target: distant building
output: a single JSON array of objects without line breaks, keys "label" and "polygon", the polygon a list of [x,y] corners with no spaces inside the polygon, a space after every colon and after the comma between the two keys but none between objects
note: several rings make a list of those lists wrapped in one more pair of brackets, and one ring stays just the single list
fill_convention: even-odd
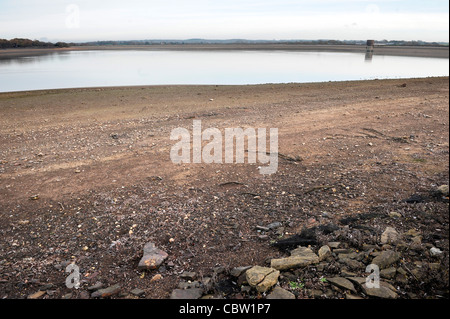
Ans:
[{"label": "distant building", "polygon": [[375,43],[375,40],[367,40],[366,48],[366,52],[373,52]]}]

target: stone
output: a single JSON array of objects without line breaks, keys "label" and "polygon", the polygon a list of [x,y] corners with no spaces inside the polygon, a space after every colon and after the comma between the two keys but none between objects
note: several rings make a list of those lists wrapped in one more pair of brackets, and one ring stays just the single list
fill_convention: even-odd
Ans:
[{"label": "stone", "polygon": [[183,282],[179,282],[178,287],[180,289],[184,289],[199,288],[201,287],[201,283],[198,281],[192,281],[185,282],[187,281],[181,281]]},{"label": "stone", "polygon": [[397,253],[391,250],[385,250],[387,251],[382,251],[378,256],[373,259],[372,264],[373,264],[377,265],[380,269],[384,269],[394,264],[400,260],[400,255]]},{"label": "stone", "polygon": [[28,296],[28,299],[37,299],[41,297],[47,293],[44,291],[39,291],[35,293]]},{"label": "stone", "polygon": [[273,268],[279,270],[284,270],[293,269],[301,267],[304,267],[311,264],[318,263],[319,261],[318,257],[317,256],[312,259],[307,257],[300,257],[292,256],[290,257],[278,259],[272,259],[270,264],[272,269]]},{"label": "stone", "polygon": [[412,229],[408,230],[405,234],[407,236],[413,237],[420,236],[421,234],[418,230],[414,229]]},{"label": "stone", "polygon": [[331,248],[327,245],[325,245],[321,247],[318,252],[319,260],[320,261],[322,261],[326,259],[332,255],[332,253]]},{"label": "stone", "polygon": [[396,268],[392,267],[389,268],[380,270],[380,277],[387,279],[393,279],[395,276],[397,272]]},{"label": "stone", "polygon": [[352,292],[356,293],[356,290],[352,282],[345,278],[341,277],[335,277],[333,278],[327,278],[327,282],[339,288],[351,291]]},{"label": "stone", "polygon": [[173,290],[171,294],[170,299],[189,299],[193,300],[195,299],[199,299],[202,297],[203,291],[201,288],[193,288],[189,289],[177,289]]},{"label": "stone", "polygon": [[272,223],[268,225],[267,226],[268,229],[271,230],[279,228],[283,225],[282,224],[281,222],[276,222]]},{"label": "stone", "polygon": [[443,254],[443,253],[444,252],[439,249],[435,247],[432,247],[430,250],[430,254],[435,257],[440,255]]},{"label": "stone", "polygon": [[365,299],[359,296],[353,295],[349,293],[348,293],[345,295],[346,299],[353,300],[360,300]]},{"label": "stone", "polygon": [[117,294],[121,291],[121,287],[120,284],[116,284],[107,288],[98,290],[94,292],[91,296],[91,297],[96,298],[103,298],[110,297]]},{"label": "stone", "polygon": [[145,294],[145,291],[141,289],[137,288],[134,289],[130,292],[132,295],[140,297],[141,296]]},{"label": "stone", "polygon": [[280,272],[274,268],[270,268],[258,266],[254,266],[246,271],[246,279],[249,285],[254,288],[259,292],[266,292],[278,282],[278,278],[280,274]]},{"label": "stone", "polygon": [[380,281],[380,287],[378,288],[368,288],[366,285],[366,278],[360,277],[351,277],[347,279],[358,285],[361,289],[365,295],[372,297],[387,299],[397,299],[398,297],[397,293],[395,291],[395,287],[388,283],[383,281]]},{"label": "stone", "polygon": [[443,196],[448,197],[449,195],[449,185],[440,185],[442,186],[438,187],[437,191]]},{"label": "stone", "polygon": [[180,278],[182,278],[188,280],[194,280],[196,278],[197,274],[194,272],[188,272],[184,271],[181,275],[180,273]]},{"label": "stone", "polygon": [[280,287],[275,287],[271,293],[267,296],[267,299],[296,299],[295,295],[288,291]]},{"label": "stone", "polygon": [[319,263],[319,257],[309,248],[303,247],[299,247],[291,252],[291,256],[286,258],[276,259],[271,259],[271,268],[279,270],[284,270],[293,269],[306,266],[311,264],[315,264]]},{"label": "stone", "polygon": [[336,249],[340,247],[341,243],[342,242],[328,242],[328,246],[332,249]]},{"label": "stone", "polygon": [[347,258],[341,258],[343,259],[339,259],[339,263],[346,265],[349,268],[353,270],[358,270],[365,269],[365,268],[364,264],[356,260]]},{"label": "stone", "polygon": [[157,248],[154,243],[150,242],[146,244],[145,243],[143,256],[138,265],[138,269],[141,270],[152,270],[156,269],[163,263],[165,259],[167,259],[168,255],[167,253]]},{"label": "stone", "polygon": [[95,291],[100,289],[104,287],[104,286],[102,282],[96,282],[95,284],[87,288],[90,291]]},{"label": "stone", "polygon": [[402,216],[400,213],[396,212],[390,212],[389,215],[391,218],[401,218]]},{"label": "stone", "polygon": [[381,236],[381,244],[385,244],[394,243],[398,242],[399,238],[399,234],[395,229],[391,227],[387,227],[386,229]]},{"label": "stone", "polygon": [[161,280],[163,277],[161,274],[157,274],[155,275],[151,278],[150,282],[153,282]]},{"label": "stone", "polygon": [[367,296],[385,299],[397,299],[398,297],[397,293],[392,290],[389,288],[383,285],[383,283],[380,283],[380,287],[378,288],[368,288],[367,289],[366,284],[361,285],[361,287],[363,291]]},{"label": "stone", "polygon": [[230,275],[237,278],[243,273],[247,270],[251,268],[251,266],[245,266],[241,267],[237,267],[233,268],[230,272]]}]

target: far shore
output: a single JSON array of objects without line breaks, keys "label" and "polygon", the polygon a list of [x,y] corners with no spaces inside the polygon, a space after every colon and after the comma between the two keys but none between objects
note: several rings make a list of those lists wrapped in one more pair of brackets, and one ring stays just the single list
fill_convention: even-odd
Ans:
[{"label": "far shore", "polygon": [[[0,59],[51,54],[61,52],[103,50],[127,50],[172,51],[200,51],[240,50],[263,51],[277,50],[292,51],[329,52],[356,53],[366,53],[366,47],[359,45],[313,45],[291,44],[198,44],[181,45],[160,44],[156,45],[122,45],[100,46],[79,46],[53,49],[49,48],[40,49],[36,48],[6,49],[0,50]],[[403,56],[441,58],[449,58],[449,47],[431,47],[409,46],[375,46],[373,54],[378,55]]]}]

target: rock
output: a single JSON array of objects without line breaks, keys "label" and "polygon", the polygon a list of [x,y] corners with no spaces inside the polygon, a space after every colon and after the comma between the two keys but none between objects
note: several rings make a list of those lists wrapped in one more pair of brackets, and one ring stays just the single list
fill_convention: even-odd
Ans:
[{"label": "rock", "polygon": [[325,245],[320,248],[318,252],[319,260],[320,261],[322,261],[326,259],[332,255],[332,253],[330,247],[327,245]]},{"label": "rock", "polygon": [[280,228],[282,225],[283,224],[279,222],[275,222],[273,223],[272,223],[268,225],[267,226],[268,229],[271,230],[278,228]]},{"label": "rock", "polygon": [[201,288],[193,288],[189,289],[177,289],[173,290],[171,294],[170,299],[189,299],[193,300],[194,299],[198,299],[202,297],[203,291]]},{"label": "rock", "polygon": [[339,263],[341,263],[345,265],[349,268],[353,270],[363,269],[365,268],[364,264],[356,260],[347,258],[341,258],[343,259],[339,259]]},{"label": "rock", "polygon": [[342,242],[328,242],[328,246],[332,249],[336,249],[340,247],[341,243]]},{"label": "rock", "polygon": [[168,256],[169,255],[165,252],[157,248],[156,247],[154,243],[150,242],[146,244],[145,243],[143,256],[139,263],[138,268],[140,270],[153,270],[158,268],[164,261]]},{"label": "rock", "polygon": [[293,269],[306,266],[314,263],[318,263],[319,261],[317,255],[314,259],[306,257],[300,257],[292,256],[290,257],[278,259],[272,259],[271,262],[271,268],[273,268],[279,270],[284,270]]},{"label": "rock", "polygon": [[440,255],[443,254],[443,253],[444,252],[439,249],[435,247],[432,247],[430,250],[431,255],[435,257]]},{"label": "rock", "polygon": [[376,265],[381,269],[383,269],[387,268],[400,260],[400,255],[397,253],[391,250],[387,250],[382,252],[379,255],[373,259],[372,263]]},{"label": "rock", "polygon": [[327,282],[339,288],[352,291],[352,292],[356,293],[356,290],[352,282],[345,278],[341,277],[335,277],[333,278],[327,278]]},{"label": "rock", "polygon": [[180,276],[180,278],[188,280],[194,280],[196,278],[197,274],[194,272],[188,272],[184,271]]},{"label": "rock", "polygon": [[198,281],[192,281],[185,282],[187,281],[181,281],[183,282],[179,282],[178,287],[180,289],[184,289],[199,288],[201,287],[201,283]]},{"label": "rock", "polygon": [[296,299],[295,295],[288,291],[279,287],[275,287],[271,293],[267,296],[267,299]]},{"label": "rock", "polygon": [[360,300],[365,299],[359,296],[353,295],[349,293],[348,293],[345,295],[346,299],[353,300]]},{"label": "rock", "polygon": [[448,197],[449,195],[449,185],[441,185],[437,190],[439,194],[441,194],[443,196]]},{"label": "rock", "polygon": [[395,299],[399,297],[395,291],[395,287],[394,287],[388,283],[381,281],[380,282],[380,287],[378,288],[368,288],[366,285],[366,278],[360,277],[349,277],[347,279],[358,285],[366,296],[387,299]]},{"label": "rock", "polygon": [[96,282],[94,285],[87,288],[90,291],[95,291],[100,289],[104,287],[103,283],[99,282]]},{"label": "rock", "polygon": [[259,292],[266,292],[277,283],[280,272],[273,268],[262,267],[258,266],[254,266],[246,271],[246,279],[249,285],[255,288]]},{"label": "rock", "polygon": [[96,298],[103,298],[110,297],[117,294],[121,291],[121,287],[120,284],[116,284],[107,288],[98,290],[94,292],[91,296],[91,297]]},{"label": "rock", "polygon": [[411,229],[407,231],[404,235],[412,237],[416,237],[421,235],[421,232],[415,229]]},{"label": "rock", "polygon": [[139,297],[145,294],[145,291],[141,289],[137,288],[134,289],[130,292],[131,294]]},{"label": "rock", "polygon": [[285,270],[297,268],[306,266],[311,264],[315,264],[319,263],[319,257],[309,248],[303,247],[299,247],[291,252],[291,256],[286,258],[276,259],[271,259],[271,267],[278,270]]},{"label": "rock", "polygon": [[164,277],[160,274],[158,274],[154,275],[151,279],[150,282],[155,282],[160,280]]},{"label": "rock", "polygon": [[393,279],[395,276],[397,272],[396,268],[393,267],[389,268],[380,270],[380,277],[387,279]]},{"label": "rock", "polygon": [[243,273],[247,270],[251,268],[251,266],[246,266],[242,267],[237,267],[233,268],[230,272],[230,275],[237,278]]},{"label": "rock", "polygon": [[35,293],[28,296],[28,299],[37,299],[41,297],[47,293],[44,291],[39,291]]},{"label": "rock", "polygon": [[362,290],[367,296],[385,299],[397,299],[398,297],[397,293],[392,290],[388,287],[382,284],[384,283],[382,281],[379,288],[367,288],[365,283],[361,285]]},{"label": "rock", "polygon": [[402,216],[400,213],[396,212],[390,212],[389,215],[391,218],[401,218]]},{"label": "rock", "polygon": [[386,229],[381,236],[381,244],[395,243],[398,242],[399,238],[399,234],[395,229],[391,227],[387,227]]}]

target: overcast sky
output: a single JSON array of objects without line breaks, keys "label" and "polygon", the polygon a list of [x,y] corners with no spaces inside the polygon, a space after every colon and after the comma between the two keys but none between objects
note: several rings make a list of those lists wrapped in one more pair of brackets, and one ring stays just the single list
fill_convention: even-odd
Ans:
[{"label": "overcast sky", "polygon": [[251,39],[321,39],[358,40],[371,39],[443,41],[449,42],[449,0],[267,0],[120,0],[0,0],[0,38],[10,39],[16,37],[55,41],[129,40],[136,39],[182,39],[197,38],[220,39],[244,38]]}]

